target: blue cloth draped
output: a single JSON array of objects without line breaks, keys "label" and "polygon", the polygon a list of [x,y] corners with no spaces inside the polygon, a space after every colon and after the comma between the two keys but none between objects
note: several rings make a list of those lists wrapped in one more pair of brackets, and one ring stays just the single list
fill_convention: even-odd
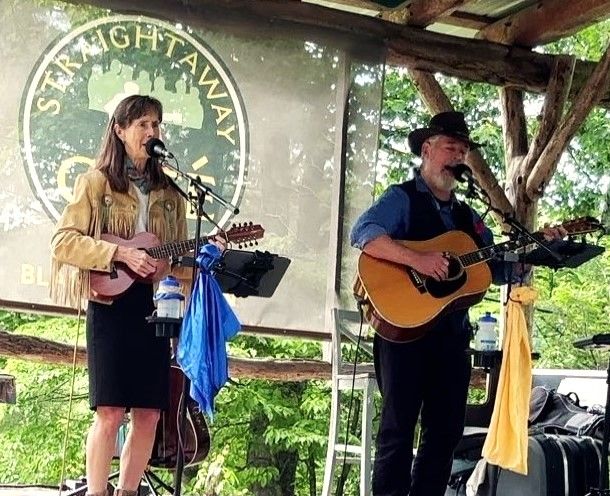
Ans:
[{"label": "blue cloth draped", "polygon": [[214,399],[228,379],[228,361],[226,344],[240,329],[241,325],[235,314],[227,302],[217,282],[211,274],[211,270],[221,257],[221,251],[216,245],[206,244],[201,249],[196,261],[200,270],[195,282],[192,294],[183,319],[176,360],[191,382],[190,395],[199,405],[200,409],[212,419],[214,408]]}]

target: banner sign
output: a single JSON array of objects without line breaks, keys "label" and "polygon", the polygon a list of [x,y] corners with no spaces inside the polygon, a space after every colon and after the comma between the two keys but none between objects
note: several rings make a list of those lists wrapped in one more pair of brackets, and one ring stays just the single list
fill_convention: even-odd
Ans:
[{"label": "banner sign", "polygon": [[[377,146],[383,67],[380,52],[372,58],[354,60],[353,45],[325,31],[323,36],[304,29],[286,30],[260,26],[244,28],[234,21],[227,30],[206,25],[206,20],[191,16],[176,3],[172,16],[125,15],[85,5],[52,1],[17,0],[12,7],[0,7],[0,46],[4,62],[0,69],[0,173],[4,186],[0,193],[0,306],[34,308],[53,304],[49,299],[50,241],[56,221],[72,195],[76,177],[94,165],[105,127],[118,102],[130,94],[148,94],[161,100],[164,110],[161,139],[175,156],[180,170],[195,178],[241,210],[237,216],[212,199],[206,197],[204,233],[236,223],[261,224],[266,232],[259,245],[238,248],[272,252],[292,261],[273,298],[239,298],[231,301],[244,324],[283,329],[325,330],[330,308],[334,303],[335,275],[341,278],[341,291],[348,295],[354,269],[354,252],[348,247],[347,236],[352,219],[370,202]],[[195,232],[194,211],[187,209],[191,234]],[[178,177],[177,183],[185,190],[188,182]]]}]

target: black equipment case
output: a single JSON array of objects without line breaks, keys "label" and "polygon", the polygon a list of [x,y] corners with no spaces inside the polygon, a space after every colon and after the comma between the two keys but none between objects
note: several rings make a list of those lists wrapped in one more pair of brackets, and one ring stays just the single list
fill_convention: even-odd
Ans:
[{"label": "black equipment case", "polygon": [[[584,496],[592,489],[599,486],[602,442],[594,438],[570,435],[536,434],[529,437],[528,454],[528,475],[526,476],[491,465],[486,465],[485,480],[478,488],[475,496]],[[466,494],[456,487],[453,492],[449,489],[446,494]]]}]

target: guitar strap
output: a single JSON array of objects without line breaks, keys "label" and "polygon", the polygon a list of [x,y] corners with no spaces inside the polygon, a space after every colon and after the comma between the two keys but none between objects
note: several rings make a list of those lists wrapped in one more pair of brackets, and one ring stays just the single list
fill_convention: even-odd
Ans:
[{"label": "guitar strap", "polygon": [[473,210],[463,201],[456,201],[453,206],[452,213],[456,228],[468,234],[475,242],[479,248],[485,247],[485,244],[475,228],[475,223]]}]

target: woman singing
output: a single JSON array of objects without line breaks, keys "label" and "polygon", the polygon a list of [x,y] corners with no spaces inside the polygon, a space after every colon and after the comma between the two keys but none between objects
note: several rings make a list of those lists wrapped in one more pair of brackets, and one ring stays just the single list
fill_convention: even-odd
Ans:
[{"label": "woman singing", "polygon": [[[155,337],[155,326],[147,324],[145,317],[153,313],[153,282],[159,280],[169,272],[168,260],[154,260],[143,250],[115,244],[100,239],[101,234],[108,233],[127,239],[140,232],[152,232],[163,242],[188,239],[184,202],[163,172],[158,159],[148,156],[144,145],[150,138],[159,138],[159,126],[162,120],[162,104],[150,96],[132,95],[119,102],[107,126],[95,168],[77,177],[72,201],[66,207],[56,227],[51,243],[53,259],[52,298],[76,307],[82,299],[90,300],[87,307],[87,340],[90,406],[96,413],[86,441],[86,472],[89,495],[101,496],[106,494],[107,481],[119,427],[126,411],[130,411],[131,423],[128,437],[121,453],[119,483],[115,495],[134,496],[150,457],[160,410],[168,407],[170,354],[169,338]],[[111,302],[102,300],[98,295],[90,293],[88,276],[90,270],[111,272],[115,262],[121,262],[147,281],[136,282],[125,292]]]}]

